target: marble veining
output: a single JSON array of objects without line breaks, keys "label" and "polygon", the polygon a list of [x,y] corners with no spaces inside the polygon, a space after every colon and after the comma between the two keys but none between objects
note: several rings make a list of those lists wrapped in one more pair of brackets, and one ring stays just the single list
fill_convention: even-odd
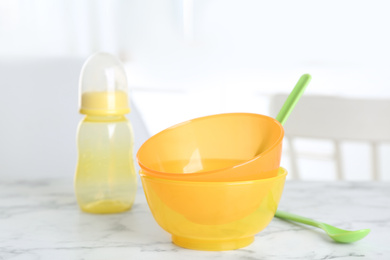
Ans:
[{"label": "marble veining", "polygon": [[279,208],[291,212],[316,219],[346,229],[355,229],[370,228],[371,232],[365,239],[353,244],[337,244],[325,235],[320,229],[275,219],[271,223],[266,229],[258,234],[253,244],[243,249],[223,252],[208,252],[188,250],[178,247],[171,243],[170,235],[160,228],[151,215],[141,186],[139,187],[135,204],[131,210],[125,213],[110,215],[94,215],[81,212],[76,203],[73,191],[73,184],[71,178],[61,180],[35,180],[17,181],[5,180],[0,183],[0,260],[17,260],[21,259],[32,260],[54,260],[121,259],[203,259],[245,260],[274,259],[390,259],[390,248],[387,243],[390,236],[390,183],[364,182],[287,182]]}]

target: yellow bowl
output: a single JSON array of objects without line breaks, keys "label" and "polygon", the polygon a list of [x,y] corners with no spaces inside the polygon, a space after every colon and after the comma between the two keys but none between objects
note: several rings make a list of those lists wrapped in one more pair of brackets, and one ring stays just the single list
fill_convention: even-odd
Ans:
[{"label": "yellow bowl", "polygon": [[266,227],[274,216],[282,193],[287,172],[284,168],[279,168],[277,176],[271,178],[248,181],[226,182],[194,182],[170,180],[148,176],[140,172],[143,187],[151,211],[156,221],[161,227],[172,235],[173,243],[184,248],[215,251],[230,250],[244,247],[252,243],[255,235]]}]

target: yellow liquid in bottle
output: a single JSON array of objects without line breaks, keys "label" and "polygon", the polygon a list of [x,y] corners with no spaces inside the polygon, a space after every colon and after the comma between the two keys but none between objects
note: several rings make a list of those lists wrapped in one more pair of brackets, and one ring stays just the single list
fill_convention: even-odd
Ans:
[{"label": "yellow liquid in bottle", "polygon": [[131,204],[126,203],[119,200],[101,200],[99,201],[93,202],[82,206],[82,210],[86,212],[98,214],[113,213],[121,212],[129,210],[131,208]]},{"label": "yellow liquid in bottle", "polygon": [[80,124],[78,134],[78,161],[75,179],[75,188],[77,200],[82,210],[91,213],[113,213],[122,212],[130,209],[134,202],[137,184],[132,151],[133,143],[131,126],[124,116],[113,116],[107,117],[87,116]]}]

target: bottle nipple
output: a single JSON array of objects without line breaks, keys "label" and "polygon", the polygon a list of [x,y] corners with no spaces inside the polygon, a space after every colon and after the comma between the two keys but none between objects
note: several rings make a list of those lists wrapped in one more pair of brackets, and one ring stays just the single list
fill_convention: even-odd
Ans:
[{"label": "bottle nipple", "polygon": [[126,74],[123,64],[114,56],[108,53],[98,52],[89,57],[84,64],[82,69],[79,83],[80,91],[80,113],[82,114],[102,116],[109,115],[123,115],[130,112],[128,97],[128,90]]}]

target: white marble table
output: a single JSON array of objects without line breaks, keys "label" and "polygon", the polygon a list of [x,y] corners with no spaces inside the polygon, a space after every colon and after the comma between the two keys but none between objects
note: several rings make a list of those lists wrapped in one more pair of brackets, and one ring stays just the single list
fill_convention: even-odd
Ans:
[{"label": "white marble table", "polygon": [[138,192],[136,202],[132,210],[125,213],[112,215],[94,215],[83,213],[78,208],[73,193],[72,179],[65,180],[17,181],[4,180],[0,182],[0,260],[39,259],[61,260],[88,259],[203,259],[245,260],[258,259],[390,259],[390,183],[333,183],[287,182],[279,208],[326,222],[347,229],[371,228],[371,232],[366,238],[353,244],[338,244],[333,242],[321,231],[311,227],[285,222],[275,218],[266,229],[258,234],[253,244],[245,248],[233,251],[215,252],[194,251],[180,248],[171,243],[170,236],[157,225],[150,212],[141,188]]}]

